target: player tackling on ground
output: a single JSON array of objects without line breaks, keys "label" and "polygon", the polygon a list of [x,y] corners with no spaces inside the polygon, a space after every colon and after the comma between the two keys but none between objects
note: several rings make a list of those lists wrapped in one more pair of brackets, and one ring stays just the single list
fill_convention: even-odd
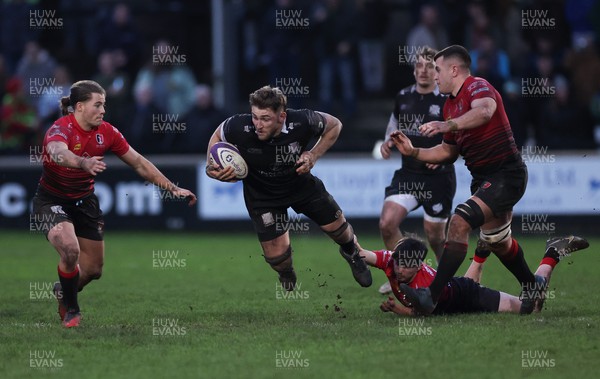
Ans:
[{"label": "player tackling on ground", "polygon": [[[434,57],[436,65],[436,80],[441,93],[450,95],[443,108],[444,121],[435,121],[421,125],[420,132],[429,137],[443,132],[443,143],[431,148],[415,148],[401,131],[392,132],[391,138],[401,153],[422,161],[432,163],[454,162],[460,154],[472,175],[471,191],[472,196],[463,203],[458,205],[450,221],[447,239],[435,278],[429,287],[416,289],[400,285],[407,297],[420,313],[428,314],[433,311],[449,279],[454,275],[466,256],[469,232],[480,227],[480,238],[521,283],[523,294],[541,293],[545,287],[543,278],[534,276],[526,263],[522,249],[511,235],[512,208],[523,195],[527,184],[527,169],[516,146],[500,94],[484,79],[470,75],[471,58],[464,46],[452,45],[438,52]],[[534,299],[523,298],[522,313],[532,313],[534,305]]]},{"label": "player tackling on ground", "polygon": [[[358,253],[353,228],[346,220],[339,206],[326,189],[322,181],[310,172],[318,159],[335,143],[342,128],[340,120],[329,114],[306,109],[301,110],[287,109],[287,98],[280,89],[265,86],[250,94],[251,114],[238,114],[227,119],[216,129],[209,143],[208,152],[215,143],[222,141],[236,145],[248,166],[249,172],[243,183],[245,204],[258,236],[266,261],[278,274],[282,287],[290,291],[296,287],[296,276],[292,263],[292,248],[287,227],[289,220],[287,212],[290,207],[298,214],[303,214],[318,224],[322,230],[340,246],[340,253],[349,263],[355,280],[363,287],[371,286],[372,278],[368,267]],[[206,172],[209,177],[226,182],[235,181],[235,174],[232,166],[221,170],[216,164],[206,166]],[[314,138],[319,138],[310,151],[305,148]]]},{"label": "player tackling on ground", "polygon": [[71,87],[69,96],[61,99],[62,116],[48,129],[43,142],[43,170],[37,191],[33,199],[33,219],[40,223],[40,230],[44,230],[48,240],[60,255],[58,270],[59,282],[55,283],[54,291],[59,303],[59,313],[65,327],[75,327],[79,325],[81,317],[77,294],[91,281],[100,278],[104,261],[103,220],[98,200],[94,192],[94,178],[108,168],[102,160],[105,153],[110,150],[138,173],[141,177],[180,198],[188,198],[190,206],[196,202],[196,196],[187,189],[180,188],[167,179],[155,166],[132,148],[117,129],[102,119],[105,113],[105,91],[97,82],[86,80],[74,83]]},{"label": "player tackling on ground", "polygon": [[[436,271],[424,262],[427,252],[427,248],[423,242],[413,237],[406,237],[400,240],[393,251],[385,250],[371,251],[361,248],[360,253],[368,264],[384,271],[390,283],[394,295],[399,304],[391,297],[380,305],[380,309],[385,312],[389,311],[402,315],[414,316],[418,314],[403,292],[403,287],[416,288],[427,287],[434,279]],[[436,314],[469,313],[500,312],[520,313],[522,305],[521,298],[502,292],[488,288],[479,285],[484,259],[474,259],[464,277],[453,277],[448,280],[443,289],[436,306],[431,313]],[[561,259],[573,252],[587,248],[589,244],[585,239],[574,236],[553,238],[547,241],[545,254],[536,271],[536,275],[543,278],[547,285],[555,267]],[[535,311],[541,311],[546,296],[543,291],[535,303]]]}]

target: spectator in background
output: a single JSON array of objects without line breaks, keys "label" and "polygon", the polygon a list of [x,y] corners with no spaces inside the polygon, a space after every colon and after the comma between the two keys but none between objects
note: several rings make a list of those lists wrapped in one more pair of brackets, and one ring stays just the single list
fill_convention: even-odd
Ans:
[{"label": "spectator in background", "polygon": [[21,80],[25,88],[30,89],[25,92],[29,102],[36,107],[39,99],[44,87],[54,85],[54,72],[57,65],[55,59],[51,56],[49,52],[41,47],[37,41],[30,41],[26,43],[24,55],[20,60],[17,67],[16,74]]},{"label": "spectator in background", "polygon": [[362,28],[358,44],[363,85],[363,87],[368,94],[374,94],[381,93],[384,88],[384,75],[385,71],[384,44],[385,36],[388,26],[388,15],[385,3],[381,0],[356,0]]},{"label": "spectator in background", "polygon": [[567,0],[564,2],[565,6],[565,18],[571,32],[571,46],[576,50],[584,49],[593,44],[597,38],[595,35],[591,17],[595,4],[598,0]]},{"label": "spectator in background", "polygon": [[332,112],[336,75],[340,82],[341,95],[343,102],[343,116],[350,117],[356,113],[356,98],[354,50],[357,38],[357,31],[356,14],[352,6],[345,6],[342,0],[325,0],[316,7],[313,18],[315,22],[316,44],[316,56],[318,61],[319,81],[319,94],[320,108],[327,112]]},{"label": "spectator in background", "polygon": [[54,81],[53,85],[46,87],[38,101],[37,112],[40,121],[40,125],[45,129],[40,132],[45,133],[47,128],[51,126],[53,121],[62,116],[62,113],[60,107],[60,98],[69,93],[72,82],[71,76],[66,66],[60,65],[56,67],[53,75]]},{"label": "spectator in background", "polygon": [[4,96],[7,82],[11,75],[10,72],[7,62],[7,61],[4,56],[0,53],[0,98],[1,100]]},{"label": "spectator in background", "polygon": [[594,94],[600,92],[600,56],[595,45],[591,43],[589,46],[567,53],[565,64],[573,83],[573,95],[578,106],[589,106]]},{"label": "spectator in background", "polygon": [[421,7],[419,23],[414,27],[410,31],[407,38],[407,45],[416,47],[425,46],[429,46],[435,49],[440,49],[449,45],[447,33],[442,23],[439,22],[439,15],[437,6],[432,3],[426,3]]},{"label": "spectator in background", "polygon": [[528,125],[524,116],[528,112],[526,102],[523,101],[520,83],[515,80],[507,80],[502,87],[502,96],[506,112],[511,126],[514,139],[518,149],[522,152],[522,147],[526,144],[529,137]]},{"label": "spectator in background", "polygon": [[102,24],[98,36],[98,51],[112,51],[116,69],[125,71],[130,75],[134,75],[138,67],[139,61],[139,53],[140,39],[134,23],[131,18],[129,6],[125,3],[121,2],[114,5],[111,18],[107,22]]},{"label": "spectator in background", "polygon": [[593,129],[593,122],[588,107],[582,106],[577,104],[570,95],[569,84],[565,77],[558,75],[553,79],[553,86],[555,89],[555,96],[551,97],[542,109],[540,119],[540,132],[538,144],[553,149],[592,149],[596,147],[594,142]]},{"label": "spectator in background", "polygon": [[0,109],[0,155],[11,154],[18,154],[30,151],[29,147],[34,143],[39,124],[37,119],[35,110],[27,101],[21,79],[14,77],[7,82],[6,93],[2,100],[2,106]]},{"label": "spectator in background", "polygon": [[19,60],[22,56],[27,42],[32,40],[36,40],[39,34],[39,29],[30,27],[30,12],[39,9],[39,6],[25,1],[2,1],[0,4],[0,51],[5,57],[9,73],[15,71]]},{"label": "spectator in background", "polygon": [[64,50],[65,55],[72,55],[77,54],[80,60],[82,55],[95,56],[98,52],[97,36],[99,32],[99,25],[103,22],[98,18],[105,14],[108,5],[100,1],[60,0],[59,1],[59,7],[61,15],[64,19],[63,22]]},{"label": "spectator in background", "polygon": [[[163,113],[173,115],[183,119],[191,109],[194,103],[194,91],[196,84],[195,78],[191,70],[181,62],[183,53],[179,47],[170,44],[167,40],[161,39],[156,42],[152,47],[153,54],[152,58],[139,72],[135,81],[134,88],[134,96],[138,96],[140,90],[150,88],[152,95],[152,103]],[[177,47],[177,53],[174,52]]]},{"label": "spectator in background", "polygon": [[200,84],[195,88],[195,103],[185,120],[186,126],[186,132],[177,135],[175,143],[178,153],[194,153],[192,154],[204,153],[216,125],[219,125],[222,121],[228,117],[226,113],[215,107],[213,102],[212,91],[208,85]]},{"label": "spectator in background", "polygon": [[[275,0],[273,6],[267,10],[261,24],[260,39],[262,45],[263,55],[263,62],[267,65],[269,73],[269,82],[271,85],[281,87],[279,83],[284,78],[291,78],[296,79],[300,77],[301,54],[307,33],[298,27],[278,27],[278,22],[286,21],[288,22],[297,21],[290,16],[284,20],[285,17],[277,16],[277,12],[293,12],[302,11],[296,0]],[[305,11],[303,16],[308,17]]]},{"label": "spectator in background", "polygon": [[113,51],[104,51],[98,57],[98,71],[92,79],[102,86],[106,91],[106,100],[111,109],[110,113],[105,115],[105,120],[110,123],[116,125],[127,125],[130,121],[130,108],[131,102],[130,97],[131,85],[129,76],[124,72],[116,68],[117,60]]},{"label": "spectator in background", "polygon": [[478,46],[480,46],[480,38],[483,36],[491,36],[492,39],[497,41],[501,40],[501,36],[499,30],[490,17],[486,8],[486,3],[482,2],[471,2],[467,7],[467,12],[469,16],[466,28],[466,32],[464,37],[465,45],[468,49],[472,50]]},{"label": "spectator in background", "polygon": [[153,94],[150,86],[141,86],[134,91],[135,99],[135,113],[132,122],[122,132],[131,144],[139,147],[138,149],[145,154],[155,154],[169,151],[172,145],[172,141],[168,138],[169,134],[154,133],[154,123],[162,115],[161,111],[156,105],[153,100]]},{"label": "spectator in background", "polygon": [[495,42],[490,35],[481,35],[478,40],[478,46],[470,52],[472,59],[472,64],[471,69],[474,73],[474,76],[478,76],[486,78],[495,88],[502,88],[505,81],[509,79],[510,75],[510,64],[507,54],[502,50],[498,49]]}]

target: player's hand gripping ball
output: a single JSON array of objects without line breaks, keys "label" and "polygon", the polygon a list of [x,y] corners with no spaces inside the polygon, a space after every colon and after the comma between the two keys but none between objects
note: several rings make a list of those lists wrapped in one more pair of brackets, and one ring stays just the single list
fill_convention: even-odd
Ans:
[{"label": "player's hand gripping ball", "polygon": [[224,168],[231,166],[234,168],[237,179],[242,179],[246,177],[248,173],[248,166],[235,145],[225,142],[216,142],[210,149],[210,156],[211,164],[216,163],[219,167]]}]

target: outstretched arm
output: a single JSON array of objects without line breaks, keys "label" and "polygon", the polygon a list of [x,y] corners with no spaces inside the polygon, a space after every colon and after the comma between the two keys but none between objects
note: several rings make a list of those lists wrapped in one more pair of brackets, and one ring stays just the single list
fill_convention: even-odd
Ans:
[{"label": "outstretched arm", "polygon": [[142,178],[164,190],[168,191],[177,197],[189,199],[188,205],[191,206],[195,204],[197,200],[195,194],[188,190],[177,186],[164,176],[156,167],[156,166],[132,148],[131,146],[126,154],[118,157],[124,162],[134,169]]}]

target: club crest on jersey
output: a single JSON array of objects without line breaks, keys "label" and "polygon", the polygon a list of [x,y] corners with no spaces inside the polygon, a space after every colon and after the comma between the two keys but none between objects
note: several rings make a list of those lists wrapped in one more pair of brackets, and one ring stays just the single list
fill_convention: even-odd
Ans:
[{"label": "club crest on jersey", "polygon": [[439,117],[441,109],[439,105],[435,104],[431,104],[429,108],[429,115],[435,117]]},{"label": "club crest on jersey", "polygon": [[251,126],[249,125],[245,125],[244,128],[244,132],[248,133],[251,132]]},{"label": "club crest on jersey", "polygon": [[456,106],[457,113],[458,115],[462,115],[463,111],[463,107],[462,100],[460,100]]},{"label": "club crest on jersey", "polygon": [[81,149],[81,143],[78,143],[74,145],[73,151],[77,151]]},{"label": "club crest on jersey", "polygon": [[96,134],[96,140],[99,145],[103,145],[104,143],[104,139],[102,134]]}]

